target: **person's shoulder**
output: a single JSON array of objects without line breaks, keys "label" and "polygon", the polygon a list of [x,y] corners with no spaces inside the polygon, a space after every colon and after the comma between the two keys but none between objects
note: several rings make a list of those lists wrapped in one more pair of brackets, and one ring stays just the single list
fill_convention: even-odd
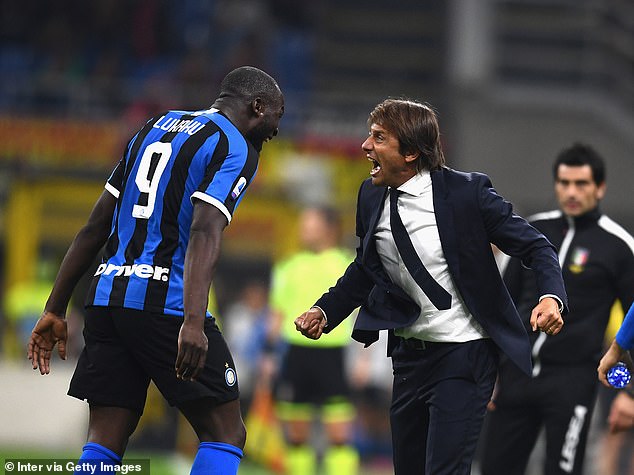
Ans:
[{"label": "person's shoulder", "polygon": [[602,215],[597,222],[598,226],[610,237],[628,248],[634,255],[634,237],[623,227],[615,221],[606,215]]},{"label": "person's shoulder", "polygon": [[562,218],[563,214],[562,210],[556,209],[558,210],[552,210],[539,212],[528,216],[526,220],[532,223],[537,223],[558,220]]},{"label": "person's shoulder", "polygon": [[382,185],[380,186],[374,185],[371,178],[367,178],[361,183],[359,191],[359,196],[363,195],[364,198],[367,198],[375,196],[382,196],[385,191],[386,187]]},{"label": "person's shoulder", "polygon": [[229,147],[233,153],[241,156],[245,156],[251,159],[257,159],[260,154],[251,143],[238,129],[230,119],[220,111],[212,108],[213,109],[202,111],[201,115],[208,120],[207,124],[212,124],[212,127],[215,127],[229,144]]},{"label": "person's shoulder", "polygon": [[450,167],[444,166],[440,170],[431,173],[440,173],[447,178],[460,180],[467,181],[474,181],[482,179],[490,179],[486,173],[478,171],[468,171],[458,170]]},{"label": "person's shoulder", "polygon": [[463,185],[466,186],[491,186],[491,180],[486,173],[477,171],[463,171],[444,166],[439,170],[432,172],[432,180],[440,175],[451,187]]},{"label": "person's shoulder", "polygon": [[185,113],[197,117],[203,117],[208,120],[208,123],[214,124],[227,135],[234,137],[239,137],[246,141],[235,125],[233,123],[223,112],[216,108],[212,108],[196,111],[182,111]]},{"label": "person's shoulder", "polygon": [[360,190],[364,190],[372,188],[377,188],[372,185],[372,179],[368,177],[361,182],[360,186]]},{"label": "person's shoulder", "polygon": [[154,118],[157,119],[164,117],[172,117],[176,118],[186,116],[195,116],[197,112],[192,111],[177,109],[171,109],[169,110],[165,110],[154,115]]},{"label": "person's shoulder", "polygon": [[166,131],[168,131],[181,122],[184,117],[193,117],[197,114],[193,111],[170,109],[156,113],[148,119],[145,124],[145,127],[149,126]]}]

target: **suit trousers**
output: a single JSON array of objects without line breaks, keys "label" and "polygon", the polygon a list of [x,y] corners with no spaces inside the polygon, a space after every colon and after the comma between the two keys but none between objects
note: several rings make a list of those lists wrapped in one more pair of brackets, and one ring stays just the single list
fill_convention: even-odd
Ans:
[{"label": "suit trousers", "polygon": [[392,354],[394,376],[392,401],[390,412],[395,475],[469,475],[486,410],[496,379],[498,360],[498,349],[491,339],[483,339],[460,343],[439,343],[401,338]]}]

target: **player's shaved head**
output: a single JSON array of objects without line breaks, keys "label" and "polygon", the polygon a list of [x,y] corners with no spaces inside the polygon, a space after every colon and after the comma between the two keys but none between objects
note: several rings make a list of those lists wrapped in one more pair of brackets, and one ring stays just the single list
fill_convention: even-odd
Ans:
[{"label": "player's shaved head", "polygon": [[265,72],[257,68],[250,66],[244,66],[233,70],[227,74],[221,83],[219,97],[224,99],[228,97],[242,99],[246,102],[250,102],[258,96],[268,103],[274,103],[280,100],[282,93],[275,79]]}]

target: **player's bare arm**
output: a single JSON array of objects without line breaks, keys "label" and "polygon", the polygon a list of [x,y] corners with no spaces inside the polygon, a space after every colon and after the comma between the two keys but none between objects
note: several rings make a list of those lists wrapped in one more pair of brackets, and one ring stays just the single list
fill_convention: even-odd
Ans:
[{"label": "player's bare arm", "polygon": [[193,216],[189,241],[185,258],[184,271],[184,321],[179,334],[178,351],[175,367],[177,378],[185,380],[194,380],[204,365],[207,353],[208,343],[204,330],[209,291],[220,253],[222,233],[227,224],[227,219],[218,208],[197,200],[194,206]]},{"label": "player's bare arm", "polygon": [[544,332],[549,335],[555,335],[560,332],[563,326],[564,322],[559,309],[559,302],[555,299],[551,297],[545,297],[535,306],[531,314],[530,323],[533,331],[539,330]]},{"label": "player's bare arm", "polygon": [[39,369],[42,375],[50,373],[50,360],[53,349],[57,344],[60,357],[65,360],[67,334],[65,316],[66,310],[74,289],[80,279],[94,261],[95,257],[106,241],[109,235],[116,202],[115,198],[109,191],[104,191],[96,203],[86,224],[75,237],[62,262],[53,287],[42,315],[36,324],[27,345],[27,355],[32,364],[33,369]]},{"label": "player's bare arm", "polygon": [[295,319],[295,328],[308,338],[316,340],[320,338],[327,322],[322,310],[316,307],[313,307]]}]

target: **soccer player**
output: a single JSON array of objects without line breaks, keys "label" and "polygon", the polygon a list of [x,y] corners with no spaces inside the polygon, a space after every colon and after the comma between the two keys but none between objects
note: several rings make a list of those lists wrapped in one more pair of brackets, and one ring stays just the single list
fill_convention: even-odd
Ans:
[{"label": "soccer player", "polygon": [[[488,416],[489,420],[482,457],[482,473],[486,475],[504,475],[523,474],[539,433],[545,428],[546,452],[543,470],[545,474],[582,474],[588,433],[597,395],[596,368],[603,348],[604,336],[613,304],[617,300],[627,309],[634,299],[634,237],[600,210],[600,203],[606,193],[606,170],[604,160],[594,148],[586,144],[576,143],[563,149],[555,158],[552,169],[559,209],[537,214],[528,220],[556,246],[570,305],[565,330],[555,337],[545,334],[531,335],[533,373],[525,375],[506,361],[501,364],[495,393]],[[516,259],[510,259],[504,275],[504,279],[524,320],[525,327],[529,325],[530,304],[537,292],[532,274]]]},{"label": "soccer player", "polygon": [[28,343],[28,357],[41,374],[49,374],[52,350],[57,343],[60,357],[64,360],[67,336],[64,316],[73,289],[105,243],[103,258],[94,275],[88,295],[84,333],[86,344],[79,360],[67,394],[88,401],[90,409],[88,439],[79,462],[100,460],[114,466],[121,462],[129,438],[136,427],[144,407],[149,381],[153,381],[170,404],[178,407],[201,440],[190,474],[214,473],[220,475],[236,474],[241,457],[246,435],[240,412],[237,377],[232,357],[213,317],[206,310],[209,290],[219,256],[222,234],[255,175],[262,144],[276,136],[284,108],[284,97],[275,79],[257,68],[246,66],[231,71],[221,82],[219,95],[210,109],[197,111],[168,111],[149,120],[128,143],[123,157],[112,173],[87,222],[75,238],[62,263],[48,301]]}]

